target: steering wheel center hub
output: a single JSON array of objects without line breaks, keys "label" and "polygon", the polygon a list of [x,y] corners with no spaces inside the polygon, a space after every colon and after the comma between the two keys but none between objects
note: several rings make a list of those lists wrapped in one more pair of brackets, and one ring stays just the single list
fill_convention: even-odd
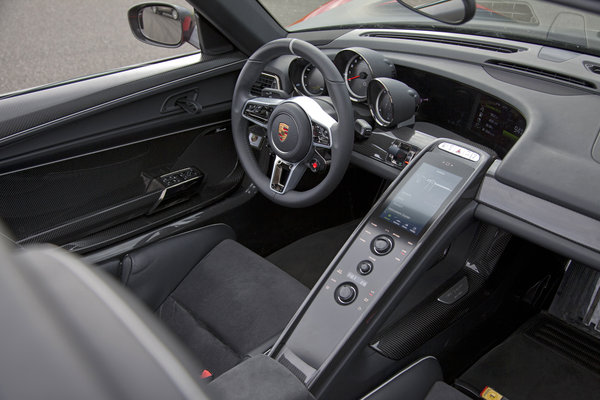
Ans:
[{"label": "steering wheel center hub", "polygon": [[293,163],[302,161],[308,154],[312,145],[312,132],[310,120],[302,108],[296,104],[292,103],[281,103],[274,111],[270,119],[268,127],[268,136],[271,147],[276,154],[282,159],[288,162]]}]

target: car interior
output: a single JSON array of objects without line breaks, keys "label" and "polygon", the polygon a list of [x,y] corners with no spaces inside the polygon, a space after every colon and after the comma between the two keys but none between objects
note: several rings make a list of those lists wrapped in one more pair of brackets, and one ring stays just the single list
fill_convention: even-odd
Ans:
[{"label": "car interior", "polygon": [[[188,0],[189,9],[163,3],[140,3],[126,14],[134,36],[149,45],[176,47],[190,42],[199,52],[0,97],[0,216],[3,221],[0,276],[0,398],[197,399],[561,399],[596,398],[600,386],[600,50],[592,49],[600,36],[599,8],[594,2],[504,1],[532,18],[543,18],[541,6],[561,10],[546,38],[537,42],[483,34],[460,27],[473,18],[503,25],[508,14],[485,1],[451,0],[438,2],[334,1],[343,19],[354,4],[384,16],[397,7],[417,17],[415,24],[399,28],[388,24],[315,28],[332,11],[318,9],[284,30],[266,0]],[[560,20],[584,20],[585,44],[561,47]]]}]

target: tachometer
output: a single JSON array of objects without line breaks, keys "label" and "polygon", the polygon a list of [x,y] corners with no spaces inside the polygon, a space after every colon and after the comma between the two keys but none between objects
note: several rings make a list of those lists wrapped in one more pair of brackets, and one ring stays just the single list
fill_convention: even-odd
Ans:
[{"label": "tachometer", "polygon": [[314,65],[309,63],[304,68],[302,72],[301,78],[301,82],[303,90],[309,95],[314,96],[318,96],[323,94],[325,90],[325,82],[322,74]]},{"label": "tachometer", "polygon": [[367,97],[367,88],[369,83],[373,77],[373,73],[369,65],[362,56],[357,54],[349,60],[345,68],[344,77],[347,87],[352,98],[357,101],[364,101]]}]

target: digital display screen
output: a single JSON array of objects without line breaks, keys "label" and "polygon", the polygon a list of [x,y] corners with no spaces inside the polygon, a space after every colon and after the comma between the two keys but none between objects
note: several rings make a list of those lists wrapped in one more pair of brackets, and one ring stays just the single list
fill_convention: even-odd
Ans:
[{"label": "digital display screen", "polygon": [[388,205],[380,215],[381,218],[413,234],[418,235],[461,181],[462,177],[430,164],[423,161],[403,185]]},{"label": "digital display screen", "polygon": [[525,129],[525,121],[521,115],[515,110],[506,104],[488,96],[481,96],[480,102],[474,116],[472,128],[472,132],[494,149],[503,153],[506,153],[522,135]]},{"label": "digital display screen", "polygon": [[526,121],[519,111],[507,103],[477,89],[441,76],[406,67],[396,66],[397,78],[414,89],[419,93],[422,100],[416,115],[416,121],[431,123],[447,129],[468,139],[486,146],[497,152],[500,157],[504,157],[522,135],[526,127]]}]

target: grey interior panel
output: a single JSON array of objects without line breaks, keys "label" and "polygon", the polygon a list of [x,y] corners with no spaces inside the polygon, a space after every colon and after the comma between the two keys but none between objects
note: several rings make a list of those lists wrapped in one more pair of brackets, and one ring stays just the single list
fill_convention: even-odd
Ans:
[{"label": "grey interior panel", "polygon": [[[552,71],[569,76],[583,76],[596,87],[600,87],[600,76],[589,72],[583,62],[593,57],[581,55],[559,63],[537,57],[543,46],[521,43],[516,53],[502,53],[462,46],[449,46],[444,44],[416,40],[380,38],[368,36],[373,32],[385,34],[386,30],[354,30],[323,46],[333,54],[347,46],[363,46],[383,52],[389,60],[400,65],[419,69],[441,75],[475,87],[507,101],[520,110],[527,120],[527,128],[523,136],[506,157],[496,176],[498,180],[532,194],[595,218],[600,218],[600,210],[597,206],[597,195],[600,191],[600,176],[597,172],[597,164],[591,156],[592,149],[598,133],[597,119],[588,117],[595,114],[600,107],[600,97],[593,93],[593,89],[572,84],[581,94],[571,91],[562,95],[546,93],[535,89],[535,79],[542,79],[545,85],[555,85],[557,91],[567,83],[560,81],[549,80],[545,77],[535,78],[520,71],[510,72],[516,77],[512,83],[496,79],[489,74],[484,67],[489,60],[503,60],[509,63],[518,55],[519,64],[533,64],[544,70]],[[485,42],[498,45],[514,46],[514,43],[506,40],[489,38]],[[531,88],[516,85],[527,78],[531,84]],[[447,37],[456,35],[445,33],[427,33]],[[482,41],[481,37],[470,37],[476,41]],[[564,110],[569,110],[568,119],[564,114]],[[461,38],[470,38],[461,34]]]}]

